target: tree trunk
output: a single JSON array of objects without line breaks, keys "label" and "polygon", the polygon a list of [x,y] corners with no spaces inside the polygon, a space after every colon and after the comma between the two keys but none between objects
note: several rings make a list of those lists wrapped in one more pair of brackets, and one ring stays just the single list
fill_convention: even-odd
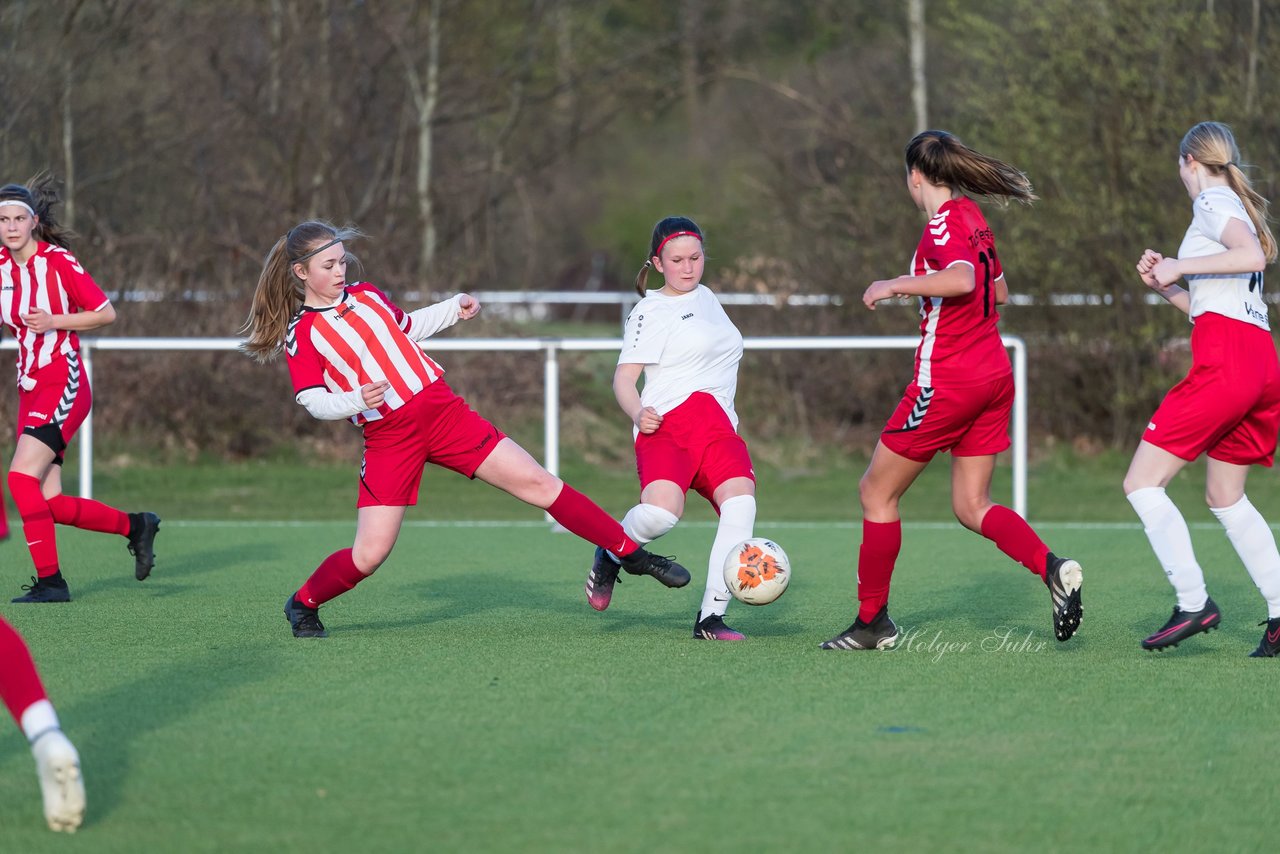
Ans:
[{"label": "tree trunk", "polygon": [[909,0],[910,61],[912,84],[912,99],[914,108],[916,129],[917,133],[928,129],[927,98],[925,67],[925,17],[924,0]]},{"label": "tree trunk", "polygon": [[433,262],[436,248],[436,232],[431,194],[431,176],[433,149],[433,120],[438,98],[440,46],[440,15],[442,0],[432,0],[430,7],[426,77],[426,84],[422,99],[418,106],[418,164],[416,189],[419,213],[422,226],[422,242],[419,263],[421,276],[427,277]]},{"label": "tree trunk", "polygon": [[1248,52],[1248,66],[1245,97],[1245,114],[1250,116],[1254,114],[1256,105],[1257,73],[1259,54],[1260,8],[1260,0],[1253,0],[1252,7],[1251,31]]},{"label": "tree trunk", "polygon": [[682,86],[687,120],[690,155],[697,158],[703,151],[703,136],[701,132],[702,111],[700,101],[700,69],[698,39],[701,30],[702,0],[687,0],[681,7],[680,21],[681,25],[680,47]]},{"label": "tree trunk", "polygon": [[269,49],[268,114],[273,117],[277,116],[280,108],[280,95],[282,74],[283,28],[284,11],[283,0],[271,0],[270,9],[270,30]]},{"label": "tree trunk", "polygon": [[72,105],[73,79],[73,53],[67,50],[63,63],[63,81],[61,101],[62,113],[62,138],[64,182],[63,216],[66,227],[74,230],[76,213],[75,192],[74,131]]}]

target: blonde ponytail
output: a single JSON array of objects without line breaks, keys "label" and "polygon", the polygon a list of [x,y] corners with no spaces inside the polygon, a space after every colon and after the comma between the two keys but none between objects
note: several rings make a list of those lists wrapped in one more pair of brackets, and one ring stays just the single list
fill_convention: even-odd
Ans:
[{"label": "blonde ponytail", "polygon": [[1268,262],[1275,261],[1277,256],[1276,240],[1268,224],[1269,201],[1255,190],[1240,164],[1241,155],[1232,131],[1228,125],[1213,120],[1196,124],[1184,135],[1179,148],[1180,157],[1184,160],[1191,158],[1205,167],[1212,175],[1225,177],[1231,190],[1239,196],[1256,230],[1259,243]]}]

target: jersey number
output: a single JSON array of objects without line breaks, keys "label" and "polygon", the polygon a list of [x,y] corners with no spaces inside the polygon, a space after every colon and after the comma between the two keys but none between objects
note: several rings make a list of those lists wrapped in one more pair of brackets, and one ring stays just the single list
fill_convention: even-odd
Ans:
[{"label": "jersey number", "polygon": [[1249,284],[1249,291],[1252,293],[1256,289],[1259,294],[1261,294],[1263,290],[1263,275],[1261,271],[1256,271],[1251,276]]},{"label": "jersey number", "polygon": [[984,251],[979,253],[978,258],[984,269],[983,290],[983,318],[989,317],[994,305],[992,295],[992,266],[997,263],[995,249],[991,246],[990,256]]}]

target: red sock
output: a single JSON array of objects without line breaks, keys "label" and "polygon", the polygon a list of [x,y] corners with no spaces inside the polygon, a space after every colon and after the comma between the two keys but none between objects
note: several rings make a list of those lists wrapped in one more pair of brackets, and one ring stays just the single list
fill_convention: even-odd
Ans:
[{"label": "red sock", "polygon": [[56,543],[54,522],[48,503],[42,494],[39,480],[32,476],[12,471],[8,475],[9,488],[22,520],[26,542],[31,554],[38,576],[44,578],[55,574],[60,570]]},{"label": "red sock", "polygon": [[981,526],[981,534],[994,542],[1001,551],[1043,579],[1049,549],[1024,519],[1008,508],[1000,505],[993,505],[984,516]]},{"label": "red sock", "polygon": [[15,629],[2,618],[0,618],[0,670],[0,696],[15,720],[21,723],[21,716],[33,703],[47,699],[45,692],[25,642]]},{"label": "red sock", "polygon": [[869,623],[888,602],[890,581],[901,546],[901,520],[885,523],[863,520],[863,540],[859,550],[859,558],[857,572],[858,577],[859,619]]},{"label": "red sock", "polygon": [[117,534],[128,537],[130,526],[128,514],[97,501],[60,494],[47,500],[54,522],[91,531]]},{"label": "red sock", "polygon": [[333,553],[325,559],[296,593],[295,599],[305,607],[316,608],[352,589],[367,576],[360,572],[352,558],[353,550],[349,548]]},{"label": "red sock", "polygon": [[4,498],[4,494],[2,489],[0,489],[0,539],[6,539],[10,534],[9,525],[7,515],[7,503]]},{"label": "red sock", "polygon": [[619,556],[629,555],[638,549],[639,545],[629,538],[623,530],[621,524],[588,498],[565,483],[557,499],[546,509],[554,519],[566,529],[580,537]]}]

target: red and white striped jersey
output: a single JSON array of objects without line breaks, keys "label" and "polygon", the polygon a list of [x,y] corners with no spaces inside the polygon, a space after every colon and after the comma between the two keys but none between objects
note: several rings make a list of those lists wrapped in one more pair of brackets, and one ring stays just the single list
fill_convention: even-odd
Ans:
[{"label": "red and white striped jersey", "polygon": [[998,318],[995,282],[1004,276],[996,253],[993,235],[976,203],[966,197],[946,201],[928,222],[913,257],[910,275],[923,276],[965,263],[975,270],[976,287],[971,293],[957,297],[921,297],[921,342],[916,352],[915,383],[922,388],[964,387],[987,383],[1011,373],[1011,365],[997,328]]},{"label": "red and white striped jersey", "polygon": [[36,333],[26,326],[20,316],[38,308],[55,315],[100,310],[110,301],[73,255],[54,244],[38,242],[35,254],[24,264],[20,264],[5,247],[0,247],[0,322],[13,333],[18,342],[17,370],[19,386],[29,391],[34,388],[36,371],[78,350],[79,338],[74,331],[58,330]]},{"label": "red and white striped jersey", "polygon": [[320,388],[336,393],[353,391],[372,382],[385,381],[390,384],[379,409],[363,411],[350,419],[357,425],[384,417],[406,403],[418,392],[442,376],[444,372],[406,333],[412,328],[412,318],[369,282],[346,286],[343,297],[337,304],[324,308],[302,308],[290,323],[286,337],[285,352],[296,396],[307,389]]}]

